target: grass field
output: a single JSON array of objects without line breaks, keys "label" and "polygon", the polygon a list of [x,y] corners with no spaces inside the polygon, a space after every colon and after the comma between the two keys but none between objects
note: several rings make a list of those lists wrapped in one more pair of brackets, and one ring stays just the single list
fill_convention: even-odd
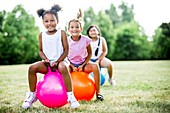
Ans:
[{"label": "grass field", "polygon": [[[25,94],[28,90],[27,74],[27,70],[29,65],[18,65],[4,66],[0,66],[0,113],[69,113],[67,112],[76,113],[134,113],[170,113],[170,59],[165,61],[118,61],[114,62],[115,75],[117,84],[117,86],[112,88],[106,80],[105,83],[101,88],[101,92],[106,99],[102,102],[96,102],[94,97],[90,102],[80,101],[81,106],[77,109],[70,109],[68,104],[60,108],[54,109],[50,109],[44,106],[38,101],[34,104],[32,108],[24,110],[21,106],[25,98]],[[39,74],[39,79],[43,76]]]}]

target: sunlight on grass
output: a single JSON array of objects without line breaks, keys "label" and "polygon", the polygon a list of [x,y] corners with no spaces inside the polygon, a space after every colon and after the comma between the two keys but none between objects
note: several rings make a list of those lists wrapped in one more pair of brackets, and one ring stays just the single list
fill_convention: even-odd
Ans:
[{"label": "sunlight on grass", "polygon": [[[32,108],[26,110],[21,107],[22,103],[25,98],[25,94],[28,90],[27,71],[29,65],[22,65],[0,66],[0,113],[59,113],[66,113],[70,112],[75,113],[115,113],[113,112],[120,113],[170,113],[170,61],[115,61],[114,64],[115,75],[117,86],[115,87],[111,87],[107,80],[103,86],[101,86],[101,92],[105,98],[104,102],[95,101],[95,97],[90,101],[80,101],[81,106],[77,109],[71,110],[68,104],[60,108],[54,109],[50,109],[44,106],[38,101],[34,104]],[[44,75],[38,74],[38,80]]]}]

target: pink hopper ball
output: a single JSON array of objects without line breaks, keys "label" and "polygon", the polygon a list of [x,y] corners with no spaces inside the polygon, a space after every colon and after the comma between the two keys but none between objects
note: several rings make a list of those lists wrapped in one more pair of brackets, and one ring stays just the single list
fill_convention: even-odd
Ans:
[{"label": "pink hopper ball", "polygon": [[47,107],[52,108],[58,108],[64,106],[66,103],[67,105],[67,93],[66,88],[64,84],[62,76],[57,69],[56,72],[52,72],[49,66],[48,68],[48,73],[38,82],[37,87],[37,97],[42,104]]}]

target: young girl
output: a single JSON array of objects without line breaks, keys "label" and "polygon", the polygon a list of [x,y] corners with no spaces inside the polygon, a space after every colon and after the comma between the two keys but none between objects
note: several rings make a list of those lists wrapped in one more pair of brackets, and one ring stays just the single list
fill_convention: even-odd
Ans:
[{"label": "young girl", "polygon": [[42,32],[39,35],[39,51],[40,57],[44,60],[40,61],[39,61],[33,64],[29,67],[28,76],[29,86],[30,92],[27,93],[27,96],[22,106],[23,108],[27,108],[31,107],[33,103],[37,100],[36,97],[35,90],[36,92],[37,77],[36,73],[40,73],[45,74],[48,72],[47,66],[48,67],[49,65],[54,72],[57,68],[61,73],[63,77],[65,86],[66,86],[68,98],[68,102],[70,103],[70,107],[72,108],[76,108],[80,106],[80,105],[76,99],[75,98],[72,89],[72,83],[71,78],[68,67],[69,66],[67,57],[68,53],[68,43],[65,31],[64,31],[60,29],[57,30],[56,27],[58,23],[58,17],[57,12],[61,10],[61,8],[59,5],[55,5],[49,10],[39,9],[37,12],[38,16],[42,16],[43,24],[47,30],[48,31]]},{"label": "young girl", "polygon": [[92,56],[90,60],[99,64],[100,67],[107,68],[109,76],[108,82],[113,86],[117,85],[116,84],[115,80],[113,78],[113,66],[112,61],[105,57],[107,54],[107,46],[105,38],[100,36],[100,29],[97,27],[99,26],[94,25],[90,26],[87,30],[87,34],[92,40],[91,44],[92,48]]},{"label": "young girl", "polygon": [[[96,96],[97,100],[103,101],[104,99],[102,95],[100,93],[100,74],[99,67],[97,63],[89,62],[92,53],[91,52],[91,47],[90,45],[91,39],[86,36],[82,35],[81,34],[82,28],[81,21],[80,23],[79,18],[77,19],[74,19],[70,21],[69,20],[68,26],[68,30],[71,36],[68,37],[69,47],[69,51],[68,58],[70,62],[70,71],[83,71],[88,73],[93,72],[94,74],[94,78],[96,86]],[[81,9],[80,12],[78,15],[78,17],[81,17],[82,16]]]}]

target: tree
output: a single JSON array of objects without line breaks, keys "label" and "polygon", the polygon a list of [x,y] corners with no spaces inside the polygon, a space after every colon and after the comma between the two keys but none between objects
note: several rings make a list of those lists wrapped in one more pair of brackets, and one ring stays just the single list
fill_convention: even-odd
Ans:
[{"label": "tree", "polygon": [[87,11],[84,12],[83,20],[85,24],[84,25],[82,33],[85,34],[87,34],[86,31],[90,25],[92,25],[93,22],[95,22],[96,18],[95,19],[96,15],[94,12],[93,8],[91,7],[90,6],[87,10]]},{"label": "tree", "polygon": [[118,14],[115,6],[113,5],[115,4],[111,4],[110,7],[111,8],[107,10],[107,8],[105,11],[107,15],[109,15],[110,18],[112,22],[112,24],[114,28],[118,27],[118,26],[120,22],[120,18]]},{"label": "tree", "polygon": [[121,11],[122,12],[120,18],[121,22],[129,22],[134,21],[134,15],[133,10],[134,6],[132,4],[129,8],[127,4],[128,3],[122,2],[121,6],[120,4],[119,7],[119,8]]},{"label": "tree", "polygon": [[115,42],[115,49],[114,53],[115,57],[114,56],[115,60],[130,60],[145,59],[149,59],[150,57],[150,50],[148,49],[150,44],[149,43],[147,40],[147,36],[143,33],[143,31],[139,25],[135,22],[130,22],[132,23],[128,23],[124,25],[123,25],[116,30],[115,37],[117,38]]},{"label": "tree", "polygon": [[38,38],[37,40],[38,32],[38,28],[39,27],[35,26],[35,21],[33,16],[28,14],[24,9],[22,5],[17,5],[13,10],[13,11],[6,14],[5,17],[5,18],[2,24],[2,28],[3,34],[1,41],[1,45],[2,49],[0,49],[0,54],[1,52],[0,59],[0,64],[12,64],[25,63],[29,63],[33,61],[38,58]]},{"label": "tree", "polygon": [[[5,11],[0,12],[0,47],[2,50],[3,46],[2,43],[5,40],[3,39],[3,30],[2,30],[3,21],[4,21],[5,15],[7,13]],[[2,57],[2,53],[0,52],[0,58]],[[0,50],[1,51],[1,50]]]},{"label": "tree", "polygon": [[118,7],[121,11],[120,16],[119,16],[116,8],[113,3],[110,5],[110,9],[108,9],[104,11],[99,11],[96,15],[94,12],[92,7],[89,8],[85,14],[84,18],[85,24],[83,32],[85,35],[88,26],[94,24],[98,25],[101,30],[101,33],[103,37],[105,37],[108,47],[108,52],[107,57],[111,59],[112,60],[130,60],[145,59],[149,59],[151,55],[150,54],[151,43],[147,40],[147,36],[146,36],[142,27],[134,20],[133,5],[130,7],[128,7],[127,3],[122,2],[122,4]]},{"label": "tree", "polygon": [[2,34],[2,27],[5,16],[6,12],[3,10],[4,11],[0,12],[0,31]]},{"label": "tree", "polygon": [[170,59],[170,22],[168,23],[162,23],[155,32],[155,35],[153,37],[153,54],[154,54],[153,58],[156,59]]}]

